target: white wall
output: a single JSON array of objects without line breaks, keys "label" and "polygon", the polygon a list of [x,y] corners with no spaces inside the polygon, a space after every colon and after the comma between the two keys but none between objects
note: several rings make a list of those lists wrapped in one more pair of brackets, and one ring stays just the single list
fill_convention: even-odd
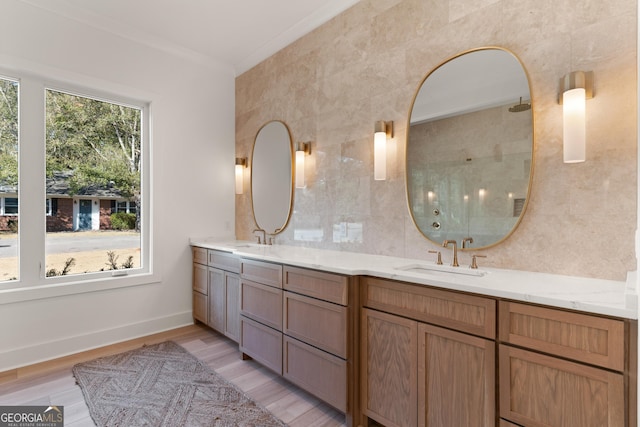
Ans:
[{"label": "white wall", "polygon": [[14,0],[2,0],[3,23],[0,27],[0,69],[37,74],[106,92],[151,102],[152,210],[152,241],[154,274],[161,280],[136,286],[10,303],[0,284],[0,371],[191,323],[191,257],[188,243],[191,236],[232,236],[234,228],[233,162],[234,158],[234,74],[231,68],[202,60],[194,55],[173,54],[102,31]]}]

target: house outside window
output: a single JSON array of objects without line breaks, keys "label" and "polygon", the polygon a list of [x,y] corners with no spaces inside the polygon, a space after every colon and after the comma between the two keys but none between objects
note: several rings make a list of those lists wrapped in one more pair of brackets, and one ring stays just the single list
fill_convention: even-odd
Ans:
[{"label": "house outside window", "polygon": [[120,212],[129,213],[137,213],[137,206],[136,202],[130,201],[117,201],[113,200],[111,204],[111,213],[116,213]]},{"label": "house outside window", "polygon": [[0,199],[1,203],[0,208],[0,214],[7,216],[17,216],[19,212],[19,203],[17,197],[4,197]]},{"label": "house outside window", "polygon": [[45,208],[46,216],[53,216],[56,214],[57,210],[57,199],[47,198],[46,200],[46,204]]}]

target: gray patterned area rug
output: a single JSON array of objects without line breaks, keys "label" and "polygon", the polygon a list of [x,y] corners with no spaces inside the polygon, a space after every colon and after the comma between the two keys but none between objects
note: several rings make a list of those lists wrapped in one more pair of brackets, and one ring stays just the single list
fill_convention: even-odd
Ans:
[{"label": "gray patterned area rug", "polygon": [[110,426],[133,427],[143,426],[160,427],[204,426],[281,427],[285,425],[265,409],[246,396],[243,392],[217,374],[206,365],[176,343],[169,341],[75,365],[72,370],[77,383],[81,388],[91,415],[97,426]]}]

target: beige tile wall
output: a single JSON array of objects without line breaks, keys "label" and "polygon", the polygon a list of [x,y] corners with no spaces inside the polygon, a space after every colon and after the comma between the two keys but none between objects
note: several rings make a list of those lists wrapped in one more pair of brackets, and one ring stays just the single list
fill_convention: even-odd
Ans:
[{"label": "beige tile wall", "polygon": [[[406,124],[413,97],[425,75],[447,58],[467,49],[490,45],[508,48],[521,59],[529,75],[533,97],[535,145],[533,183],[529,206],[518,229],[502,244],[481,252],[489,257],[481,261],[486,266],[589,277],[624,280],[627,271],[635,269],[634,236],[636,225],[637,148],[636,141],[636,76],[637,6],[634,0],[583,1],[579,0],[487,0],[471,2],[463,0],[365,0],[238,77],[236,81],[236,155],[249,157],[257,130],[268,121],[278,119],[288,124],[294,141],[313,141],[313,152],[306,165],[307,188],[295,190],[293,215],[287,229],[276,238],[278,243],[425,259],[430,259],[427,250],[436,248],[416,230],[407,209],[404,175]],[[558,79],[572,70],[594,70],[597,96],[587,103],[587,161],[581,164],[563,165],[561,106],[557,104]],[[394,120],[396,137],[391,141],[387,181],[373,181],[372,128],[375,120]],[[236,236],[241,239],[251,239],[254,225],[249,192],[236,198]],[[461,254],[461,264],[469,261],[470,253]]]}]

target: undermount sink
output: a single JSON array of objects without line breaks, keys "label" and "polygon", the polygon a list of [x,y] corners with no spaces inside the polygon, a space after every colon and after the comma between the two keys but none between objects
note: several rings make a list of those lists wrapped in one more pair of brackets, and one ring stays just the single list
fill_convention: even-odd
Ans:
[{"label": "undermount sink", "polygon": [[440,273],[451,274],[459,274],[473,276],[484,276],[487,272],[479,269],[473,269],[466,267],[454,267],[446,265],[429,264],[419,263],[414,263],[395,267],[393,269],[415,273],[428,274]]}]

